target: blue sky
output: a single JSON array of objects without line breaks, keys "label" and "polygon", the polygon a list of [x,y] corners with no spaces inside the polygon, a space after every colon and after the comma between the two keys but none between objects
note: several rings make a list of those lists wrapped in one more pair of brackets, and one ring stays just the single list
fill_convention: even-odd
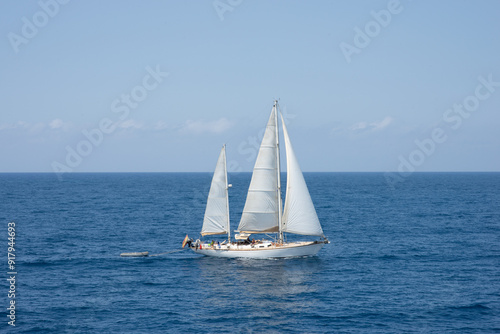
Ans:
[{"label": "blue sky", "polygon": [[138,172],[213,171],[222,143],[227,143],[230,171],[250,171],[253,166],[256,150],[275,98],[279,98],[294,147],[303,171],[500,171],[500,19],[500,1],[266,1],[234,0],[206,1],[3,1],[0,5],[0,88],[2,95],[0,126],[0,172]]}]

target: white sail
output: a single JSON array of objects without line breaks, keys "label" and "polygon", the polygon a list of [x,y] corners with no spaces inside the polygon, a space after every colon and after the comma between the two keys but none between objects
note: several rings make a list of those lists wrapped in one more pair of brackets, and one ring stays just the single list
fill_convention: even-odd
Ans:
[{"label": "white sail", "polygon": [[238,230],[245,233],[274,232],[278,232],[278,225],[279,203],[277,183],[278,183],[277,174],[277,142],[276,135],[277,131],[276,126],[276,108],[273,108],[268,122],[255,165],[244,208]]},{"label": "white sail", "polygon": [[287,183],[285,204],[282,222],[282,231],[295,234],[319,236],[324,237],[324,235],[315,209],[302,173],[291,144],[285,124],[282,116],[282,122],[286,148],[287,162]]},{"label": "white sail", "polygon": [[223,146],[219,156],[209,192],[205,214],[201,234],[204,235],[223,234],[228,233],[229,229],[228,199],[227,180],[225,146]]}]

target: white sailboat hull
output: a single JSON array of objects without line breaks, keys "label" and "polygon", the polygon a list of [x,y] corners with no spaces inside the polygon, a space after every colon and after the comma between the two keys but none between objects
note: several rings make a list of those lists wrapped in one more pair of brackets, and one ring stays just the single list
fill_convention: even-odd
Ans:
[{"label": "white sailboat hull", "polygon": [[286,243],[281,246],[272,245],[264,248],[259,248],[259,245],[245,245],[235,246],[237,245],[226,246],[202,247],[201,249],[198,247],[190,247],[194,252],[202,255],[218,257],[235,258],[252,258],[256,259],[275,258],[284,258],[297,257],[312,256],[316,255],[326,242],[302,242]]}]

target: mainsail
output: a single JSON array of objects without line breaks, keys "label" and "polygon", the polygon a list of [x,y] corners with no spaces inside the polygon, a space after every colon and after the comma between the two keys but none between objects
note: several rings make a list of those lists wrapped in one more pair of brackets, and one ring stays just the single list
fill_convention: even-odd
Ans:
[{"label": "mainsail", "polygon": [[239,232],[249,233],[272,232],[278,232],[279,199],[277,186],[278,182],[278,171],[277,154],[279,154],[277,146],[277,126],[276,107],[274,107],[271,113],[260,148],[254,168],[253,173],[240,223],[238,228]]},{"label": "mainsail", "polygon": [[209,192],[205,214],[201,234],[204,235],[224,234],[229,232],[228,195],[228,190],[226,164],[225,144],[224,144],[219,156]]},{"label": "mainsail", "polygon": [[291,144],[288,134],[287,129],[282,116],[282,123],[286,147],[287,165],[287,183],[285,204],[282,222],[282,231],[285,232],[304,235],[310,235],[324,237],[324,235],[315,209],[302,173]]}]

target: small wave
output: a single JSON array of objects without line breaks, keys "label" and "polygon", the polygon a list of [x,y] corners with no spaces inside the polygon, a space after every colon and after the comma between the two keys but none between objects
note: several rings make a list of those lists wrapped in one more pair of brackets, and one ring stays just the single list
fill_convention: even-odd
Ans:
[{"label": "small wave", "polygon": [[380,260],[398,260],[401,258],[395,255],[384,255],[379,257]]},{"label": "small wave", "polygon": [[35,260],[21,261],[18,263],[22,266],[37,267],[42,266],[53,265],[62,264],[62,261],[60,260],[37,259]]},{"label": "small wave", "polygon": [[171,285],[170,283],[162,282],[143,282],[142,285],[149,286],[167,286]]},{"label": "small wave", "polygon": [[466,311],[475,310],[481,311],[486,310],[490,310],[491,308],[480,303],[474,303],[474,304],[458,306],[454,306],[450,307],[451,309],[458,310],[462,310]]}]

